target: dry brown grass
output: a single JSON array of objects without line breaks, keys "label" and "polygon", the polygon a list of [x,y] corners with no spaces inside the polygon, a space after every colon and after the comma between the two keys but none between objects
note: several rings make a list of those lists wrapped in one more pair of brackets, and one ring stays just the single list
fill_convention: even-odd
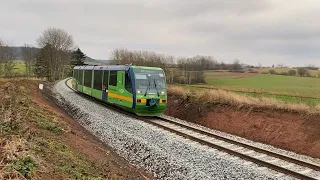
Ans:
[{"label": "dry brown grass", "polygon": [[184,97],[189,95],[192,93],[188,90],[186,90],[180,87],[172,86],[174,87],[169,87],[168,92],[169,90],[169,93],[177,95],[185,96]]},{"label": "dry brown grass", "polygon": [[13,161],[17,159],[19,157],[28,155],[28,150],[27,141],[24,139],[18,136],[14,136],[9,139],[5,140],[2,153],[7,161]]},{"label": "dry brown grass", "polygon": [[259,108],[266,108],[274,110],[281,110],[299,112],[316,113],[320,113],[320,105],[314,108],[312,108],[305,104],[299,103],[301,104],[289,104],[272,98],[268,98],[264,97],[260,98],[251,97],[243,95],[239,95],[234,93],[223,90],[211,90],[197,91],[193,93],[180,87],[170,87],[168,90],[170,94],[186,96],[192,96],[194,100],[198,102],[218,104],[227,104],[237,106],[245,106]]}]

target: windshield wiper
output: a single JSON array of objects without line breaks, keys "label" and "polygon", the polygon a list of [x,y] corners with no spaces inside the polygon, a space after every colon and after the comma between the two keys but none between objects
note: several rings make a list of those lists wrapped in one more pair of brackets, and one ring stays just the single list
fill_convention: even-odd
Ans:
[{"label": "windshield wiper", "polygon": [[157,84],[156,85],[156,80],[154,78],[155,89],[156,87],[158,98],[160,96],[160,92],[159,92]]},{"label": "windshield wiper", "polygon": [[149,88],[150,90],[150,78],[148,78],[148,82],[146,91],[144,95],[145,97],[147,94]]}]

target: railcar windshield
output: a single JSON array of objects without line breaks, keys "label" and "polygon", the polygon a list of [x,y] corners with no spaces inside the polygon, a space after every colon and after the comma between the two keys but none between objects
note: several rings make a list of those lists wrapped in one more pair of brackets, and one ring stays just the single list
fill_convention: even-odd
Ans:
[{"label": "railcar windshield", "polygon": [[134,69],[135,76],[135,80],[136,90],[137,94],[143,94],[148,95],[152,94],[157,95],[164,95],[167,93],[166,86],[166,82],[165,75],[163,70],[141,69]]}]

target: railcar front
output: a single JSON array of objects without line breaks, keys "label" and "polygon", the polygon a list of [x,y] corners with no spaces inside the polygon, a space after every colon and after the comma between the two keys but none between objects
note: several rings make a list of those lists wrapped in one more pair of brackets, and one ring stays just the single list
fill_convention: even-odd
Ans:
[{"label": "railcar front", "polygon": [[166,82],[165,73],[162,68],[147,67],[143,67],[133,66],[133,72],[134,78],[133,82],[134,86],[134,92],[135,96],[134,100],[135,104],[133,109],[136,114],[142,116],[155,116],[162,115],[165,111],[167,107],[167,89]]}]

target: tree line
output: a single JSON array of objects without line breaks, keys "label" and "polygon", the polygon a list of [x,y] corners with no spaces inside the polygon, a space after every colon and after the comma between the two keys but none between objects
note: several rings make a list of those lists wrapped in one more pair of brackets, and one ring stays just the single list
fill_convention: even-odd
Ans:
[{"label": "tree line", "polygon": [[[74,41],[72,36],[62,29],[56,28],[49,28],[43,32],[36,41],[38,46],[39,47],[34,47],[30,45],[26,44],[21,48],[22,60],[24,61],[26,74],[28,76],[35,76],[39,78],[44,78],[49,81],[55,81],[70,76],[72,73],[72,68],[77,65],[84,65],[84,61],[86,56],[79,48],[75,48]],[[9,76],[13,75],[13,69],[15,65],[15,48],[6,45],[0,40],[0,76]]]},{"label": "tree line", "polygon": [[[194,84],[199,83],[205,83],[204,71],[221,71],[244,72],[249,72],[258,73],[254,69],[263,67],[260,63],[258,67],[250,66],[245,66],[237,59],[232,63],[228,63],[220,62],[211,56],[201,56],[199,55],[191,57],[176,57],[169,55],[158,54],[150,51],[133,51],[126,49],[115,49],[111,51],[110,58],[112,60],[112,64],[124,65],[125,64],[133,64],[139,66],[143,66],[160,67],[164,69],[166,73],[168,83]],[[25,61],[26,74],[29,76],[35,76],[39,78],[44,78],[50,81],[55,81],[72,75],[72,68],[77,65],[85,65],[86,56],[79,48],[75,48],[75,44],[72,36],[62,29],[56,28],[48,28],[36,39],[37,47],[26,44],[21,48],[22,59]],[[0,76],[8,76],[12,75],[15,64],[15,51],[0,40]],[[315,66],[310,65],[306,68],[298,68],[298,71],[292,70],[287,72],[279,73],[272,69],[268,72],[272,74],[290,75],[292,76],[297,74],[301,76],[306,76],[310,75],[307,69],[316,69]]]},{"label": "tree line", "polygon": [[196,56],[188,58],[182,57],[175,58],[174,56],[159,54],[153,52],[145,51],[132,51],[125,49],[114,49],[111,53],[110,59],[112,60],[112,64],[133,64],[139,66],[144,65],[142,66],[160,67],[164,69],[166,73],[168,83],[194,84],[197,83],[205,83],[204,77],[204,72],[207,70],[220,70],[239,71],[243,68],[239,60],[235,60],[234,62],[230,64],[219,62],[211,56]]}]

